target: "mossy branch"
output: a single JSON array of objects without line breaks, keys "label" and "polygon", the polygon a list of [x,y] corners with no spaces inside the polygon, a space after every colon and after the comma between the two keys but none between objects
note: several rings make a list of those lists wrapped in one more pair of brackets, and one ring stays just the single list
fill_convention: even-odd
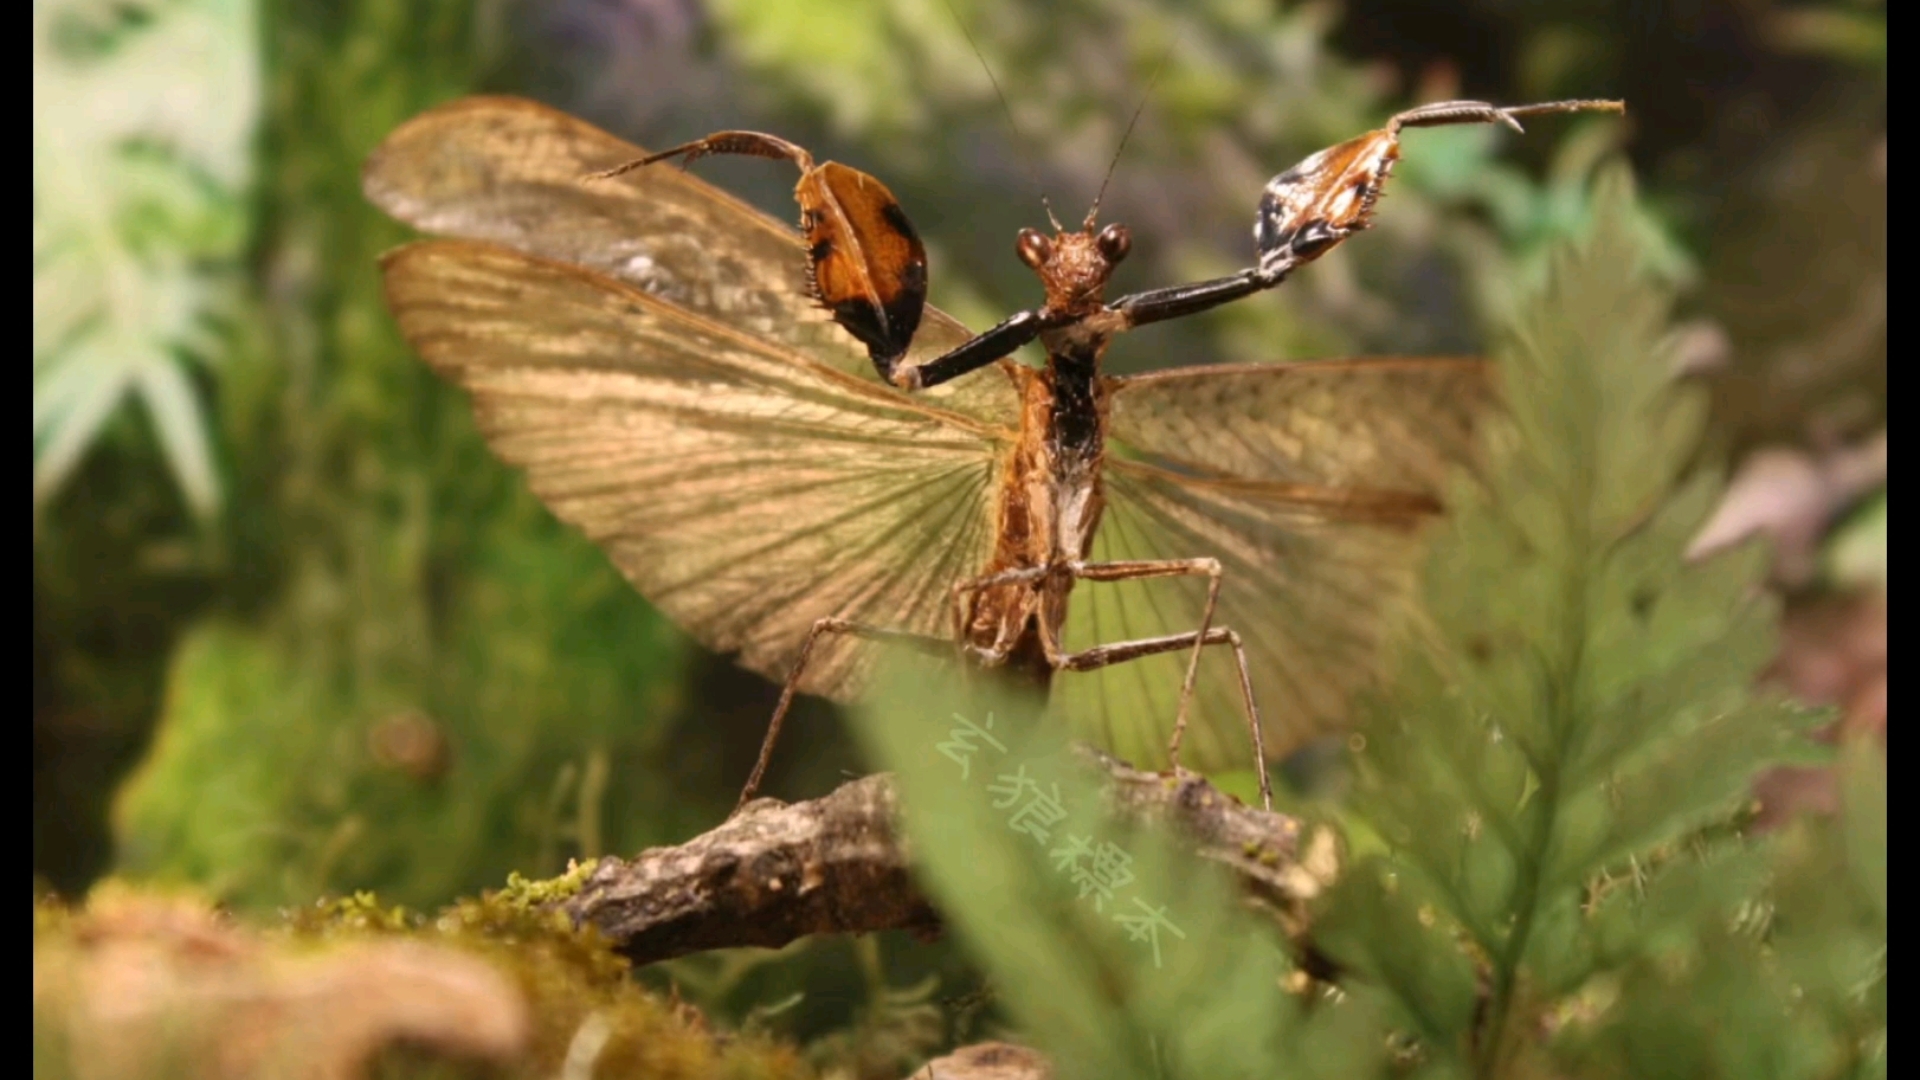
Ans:
[{"label": "mossy branch", "polygon": [[[899,930],[938,934],[941,918],[910,875],[908,851],[897,828],[898,799],[892,776],[879,773],[844,785],[823,798],[790,804],[762,798],[710,831],[677,846],[648,849],[629,860],[603,858],[568,897],[553,901],[580,925],[595,927],[638,966],[711,949],[747,946],[779,947],[807,935]],[[1113,809],[1131,820],[1171,820],[1197,853],[1230,869],[1251,901],[1271,913],[1295,936],[1305,931],[1304,905],[1326,885],[1331,867],[1302,865],[1301,823],[1294,818],[1248,807],[1196,775],[1146,773],[1091,749],[1081,749],[1082,757],[1104,775],[1103,788]]]}]

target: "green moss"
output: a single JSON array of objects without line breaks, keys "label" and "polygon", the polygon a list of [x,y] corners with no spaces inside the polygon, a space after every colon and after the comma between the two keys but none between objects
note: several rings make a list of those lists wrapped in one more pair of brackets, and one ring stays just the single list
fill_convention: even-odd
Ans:
[{"label": "green moss", "polygon": [[421,935],[479,953],[509,971],[527,996],[535,1016],[530,1075],[554,1075],[576,1044],[600,1044],[594,1075],[671,1078],[719,1077],[762,1078],[811,1076],[795,1049],[760,1037],[717,1036],[695,1009],[642,988],[630,979],[630,963],[593,927],[578,927],[551,903],[576,893],[593,867],[591,862],[574,865],[565,876],[546,881],[528,881],[513,874],[506,888],[452,904],[420,929]]},{"label": "green moss", "polygon": [[567,871],[554,878],[530,881],[517,872],[509,873],[506,888],[500,891],[503,900],[529,906],[542,906],[554,904],[577,895],[599,864],[599,859],[570,860]]},{"label": "green moss", "polygon": [[362,891],[350,896],[318,900],[309,905],[284,912],[283,919],[287,928],[298,934],[319,937],[330,936],[337,932],[401,932],[417,927],[419,919],[400,906],[382,907],[374,893]]}]

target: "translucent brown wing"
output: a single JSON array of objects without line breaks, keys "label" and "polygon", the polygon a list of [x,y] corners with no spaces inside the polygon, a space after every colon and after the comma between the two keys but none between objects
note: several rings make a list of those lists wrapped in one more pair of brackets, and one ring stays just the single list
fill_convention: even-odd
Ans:
[{"label": "translucent brown wing", "polygon": [[[1474,414],[1488,401],[1484,365],[1470,361],[1393,359],[1194,368],[1111,381],[1111,436],[1125,446],[1107,460],[1107,508],[1089,556],[1098,560],[1215,557],[1225,569],[1217,623],[1235,628],[1246,644],[1270,754],[1282,754],[1345,723],[1352,695],[1376,676],[1385,633],[1404,610],[1420,548],[1419,525],[1439,509],[1438,495],[1447,467],[1469,459]],[[1120,754],[1161,761],[1187,657],[1181,652],[1056,679],[1055,702],[1076,724],[1105,738]],[[1073,594],[1064,640],[1069,649],[1194,630],[1204,605],[1205,579],[1160,580],[1083,584]],[[1202,768],[1246,767],[1250,760],[1230,653],[1211,648],[1204,660],[1186,752]]]},{"label": "translucent brown wing", "polygon": [[[710,648],[738,652],[745,667],[782,679],[811,621],[833,615],[933,635],[947,634],[945,598],[952,583],[979,571],[991,545],[991,490],[1003,443],[989,426],[847,375],[776,344],[695,315],[590,271],[489,244],[430,240],[392,252],[384,261],[388,302],[412,346],[440,373],[470,391],[480,428],[499,457],[527,472],[532,489],[555,513],[599,543],[638,590]],[[823,640],[801,689],[843,699],[858,692],[874,655],[862,642],[832,636]]]},{"label": "translucent brown wing", "polygon": [[1367,358],[1296,363],[1193,367],[1107,380],[1111,395],[1110,438],[1150,460],[1205,475],[1389,491],[1436,493],[1447,468],[1468,458],[1475,419],[1489,402],[1488,366],[1481,360],[1445,358]]},{"label": "translucent brown wing", "polygon": [[[605,180],[583,180],[587,174],[644,156],[645,151],[576,118],[526,99],[473,96],[414,117],[393,132],[370,156],[361,178],[366,196],[387,213],[429,234],[497,242],[531,254],[588,267],[698,315],[768,339],[821,363],[880,385],[865,351],[812,300],[806,285],[806,256],[799,233],[677,167],[661,163]],[[991,423],[1016,425],[1018,402],[1006,371],[990,370],[925,392],[931,402]],[[950,316],[928,307],[907,357],[910,364],[938,355],[973,336]]]}]

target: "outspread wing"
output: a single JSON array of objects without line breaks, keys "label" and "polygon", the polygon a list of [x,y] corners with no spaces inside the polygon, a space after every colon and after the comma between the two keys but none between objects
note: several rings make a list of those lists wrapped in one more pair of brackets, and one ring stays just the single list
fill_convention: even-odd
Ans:
[{"label": "outspread wing", "polygon": [[[1413,586],[1422,523],[1437,511],[1445,471],[1470,459],[1474,417],[1489,399],[1485,366],[1476,361],[1384,359],[1193,368],[1110,381],[1110,433],[1115,445],[1105,473],[1107,508],[1089,556],[1096,560],[1216,557],[1225,571],[1215,624],[1234,628],[1245,643],[1270,755],[1280,755],[1345,723],[1352,697],[1378,674],[1382,644]],[[1184,651],[1056,679],[1054,700],[1076,723],[1106,738],[1120,754],[1161,761],[1187,659]],[[1197,626],[1205,598],[1205,579],[1081,584],[1073,594],[1064,642],[1069,649],[1191,631]],[[1234,666],[1227,649],[1209,648],[1203,661],[1185,757],[1200,768],[1246,767],[1251,762]]]},{"label": "outspread wing", "polygon": [[[738,652],[743,665],[777,680],[784,677],[812,620],[829,615],[932,635],[946,635],[946,589],[982,567],[991,544],[991,486],[1004,444],[996,428],[861,380],[769,341],[693,314],[588,270],[485,243],[428,240],[392,252],[384,262],[387,298],[408,341],[438,372],[470,391],[480,428],[499,457],[526,470],[533,491],[562,519],[584,530],[646,596],[710,648]],[[801,689],[842,699],[856,694],[871,667],[872,651],[857,640],[824,637]]]},{"label": "outspread wing", "polygon": [[[642,157],[645,151],[578,119],[526,99],[472,96],[424,113],[397,128],[370,156],[361,177],[366,196],[387,213],[429,234],[493,242],[546,258],[587,267],[693,313],[763,338],[880,386],[865,350],[813,301],[807,286],[804,243],[796,231],[675,166],[661,163],[608,179],[586,180],[587,174]],[[928,401],[984,421],[1011,427],[1017,423],[1018,401],[1007,371],[988,370],[924,392]],[[915,365],[973,336],[954,319],[928,306],[906,362]]]},{"label": "outspread wing", "polygon": [[[796,231],[676,168],[649,167],[606,182],[581,179],[644,152],[568,115],[516,98],[471,98],[431,111],[396,130],[367,163],[365,192],[388,213],[429,233],[506,245],[442,242],[402,248],[387,260],[389,300],[417,351],[472,393],[483,431],[556,513],[598,541],[639,589],[705,643],[779,679],[813,618],[832,615],[944,636],[946,588],[982,567],[990,546],[994,469],[1020,417],[1008,363],[907,399],[880,384],[862,348],[808,297],[805,254]],[[1445,466],[1465,456],[1473,414],[1487,397],[1482,367],[1472,362],[1389,360],[1194,368],[1111,381],[1108,509],[1091,554],[1096,559],[1218,557],[1226,568],[1219,621],[1244,637],[1275,753],[1341,723],[1350,694],[1374,673],[1383,629],[1410,584],[1419,521],[1430,515]],[[1170,655],[1055,680],[1056,701],[1130,757],[1156,760],[1172,714],[1185,656]],[[1198,623],[1203,581],[1084,584],[1074,594],[1066,634],[1069,648],[1183,631]],[[1209,649],[1190,749],[1196,764],[1244,763],[1231,662]],[[872,652],[830,637],[802,689],[843,699],[858,691]],[[953,319],[928,307],[907,362],[914,365],[970,337]]]},{"label": "outspread wing", "polygon": [[1222,365],[1185,368],[1111,380],[1110,438],[1131,451],[1179,470],[1207,475],[1383,491],[1436,493],[1447,469],[1470,455],[1474,422],[1489,400],[1488,366],[1482,360],[1446,358],[1367,358],[1293,363]]}]

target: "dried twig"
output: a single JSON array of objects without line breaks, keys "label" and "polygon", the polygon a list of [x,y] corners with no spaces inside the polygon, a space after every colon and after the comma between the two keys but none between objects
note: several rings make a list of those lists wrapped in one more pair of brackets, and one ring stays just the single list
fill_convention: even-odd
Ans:
[{"label": "dried twig", "polygon": [[[824,798],[791,804],[760,798],[713,830],[678,846],[646,850],[631,860],[604,858],[564,908],[578,923],[595,926],[635,963],[643,965],[709,949],[745,946],[778,947],[806,935],[902,929],[928,934],[939,931],[939,916],[909,875],[908,854],[895,829],[897,799],[890,776],[881,774],[848,783]],[[1189,772],[1177,776],[1144,772],[1091,750],[1082,753],[1104,773],[1110,805],[1129,817],[1169,820],[1191,839],[1198,854],[1224,865],[1244,883],[1248,896],[1278,914],[1291,934],[1304,928],[1303,902],[1322,888],[1331,868],[1301,865],[1301,824],[1293,818],[1250,808]]]},{"label": "dried twig", "polygon": [[809,934],[866,932],[885,929],[938,930],[938,917],[909,877],[906,857],[892,829],[898,802],[889,776],[879,774],[849,783],[823,798],[788,805],[770,798],[757,799],[716,828],[679,846],[648,849],[630,861],[604,857],[577,894],[563,903],[576,922],[596,927],[638,965],[710,949],[743,946],[778,947]]}]

